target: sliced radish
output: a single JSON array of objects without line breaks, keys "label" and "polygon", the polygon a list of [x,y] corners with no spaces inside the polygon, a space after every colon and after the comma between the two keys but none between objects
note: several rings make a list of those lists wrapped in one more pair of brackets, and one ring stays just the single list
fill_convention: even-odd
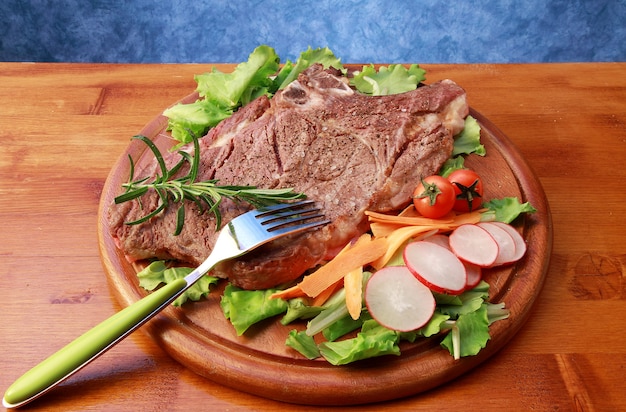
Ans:
[{"label": "sliced radish", "polygon": [[461,259],[467,262],[483,267],[489,267],[494,263],[498,255],[498,245],[492,236],[485,229],[473,224],[464,224],[455,229],[449,236],[450,247],[454,253]]},{"label": "sliced radish", "polygon": [[466,270],[467,276],[467,280],[465,290],[470,290],[474,288],[479,284],[482,279],[482,268],[476,265],[472,264],[468,262],[463,262]]},{"label": "sliced radish", "polygon": [[448,249],[435,243],[425,241],[411,242],[405,247],[403,257],[408,268],[418,279],[432,290],[439,293],[458,294],[464,291],[467,281],[466,271],[464,265],[454,253]]},{"label": "sliced radish", "polygon": [[502,222],[489,222],[507,231],[512,238],[515,244],[516,250],[515,256],[513,257],[513,261],[516,261],[522,258],[526,252],[527,247],[525,242],[522,236],[514,227],[509,224]]},{"label": "sliced radish", "polygon": [[[482,269],[478,266],[461,260],[465,268],[467,277],[466,283],[465,290],[469,290],[472,289],[478,285],[482,279]],[[424,239],[424,241],[434,243],[446,248],[446,249],[451,250],[449,243],[449,237],[445,235],[441,234],[435,234],[437,235],[430,236]]]},{"label": "sliced radish", "polygon": [[382,268],[372,275],[366,286],[364,297],[366,305],[371,316],[379,323],[387,328],[399,331],[411,331],[419,328],[428,323],[434,312],[436,304],[433,294],[427,287],[417,280],[405,266],[392,266]]},{"label": "sliced radish", "polygon": [[498,245],[498,256],[492,266],[497,266],[507,264],[512,262],[515,260],[516,252],[516,245],[511,235],[504,229],[492,222],[482,222],[477,225],[486,230],[494,239]]},{"label": "sliced radish", "polygon": [[423,241],[425,241],[437,244],[446,248],[446,249],[450,249],[448,236],[447,236],[443,234],[437,234],[430,236],[423,239]]}]

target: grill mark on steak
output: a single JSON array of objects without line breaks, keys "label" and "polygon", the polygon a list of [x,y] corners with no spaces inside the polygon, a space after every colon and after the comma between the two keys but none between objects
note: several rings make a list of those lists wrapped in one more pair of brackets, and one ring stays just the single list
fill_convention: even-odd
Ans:
[{"label": "grill mark on steak", "polygon": [[[451,153],[453,135],[461,130],[468,111],[464,90],[451,81],[447,80],[398,95],[371,97],[354,92],[347,84],[347,80],[317,66],[313,66],[271,100],[260,98],[241,109],[208,133],[200,142],[201,169],[198,180],[219,179],[219,184],[252,185],[268,188],[291,187],[317,201],[332,223],[319,230],[280,239],[240,258],[218,265],[211,274],[229,279],[233,284],[246,289],[263,289],[291,281],[331,256],[353,238],[369,229],[364,210],[387,212],[400,209],[408,204],[413,189],[422,177],[435,173]],[[216,238],[214,216],[199,213],[195,205],[189,202],[185,204],[187,220],[180,235],[173,237],[176,208],[171,208],[142,225],[128,226],[122,223],[146,214],[135,201],[111,206],[109,220],[112,235],[130,259],[171,258],[197,265],[208,256]],[[225,199],[220,207],[224,222],[248,210],[250,206]],[[156,207],[156,196],[149,192],[142,200],[145,206]]]}]

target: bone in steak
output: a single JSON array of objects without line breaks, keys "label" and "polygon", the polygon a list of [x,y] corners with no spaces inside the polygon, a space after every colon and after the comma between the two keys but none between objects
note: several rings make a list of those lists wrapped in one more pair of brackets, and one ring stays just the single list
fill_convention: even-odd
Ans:
[{"label": "bone in steak", "polygon": [[[292,187],[317,202],[332,223],[318,230],[280,239],[240,258],[220,264],[211,273],[216,276],[228,278],[234,285],[247,289],[262,289],[276,286],[293,280],[330,257],[351,240],[369,229],[364,210],[383,212],[399,210],[409,204],[412,191],[421,178],[436,172],[451,153],[454,135],[462,129],[468,110],[464,89],[449,80],[422,86],[413,91],[389,96],[367,96],[351,90],[344,76],[316,65],[301,73],[297,80],[269,100],[263,96],[240,110],[201,138],[201,162],[199,180],[219,179],[219,184],[251,185],[268,188]],[[174,259],[196,266],[208,256],[216,238],[215,220],[212,214],[199,214],[192,203],[186,202],[186,220],[181,234],[174,236],[176,207],[170,208],[146,223],[134,226],[123,224],[142,216],[156,206],[158,199],[153,192],[142,197],[143,209],[134,201],[111,206],[109,215],[110,231],[122,251],[132,260],[149,258]],[[250,208],[224,199],[220,209],[225,222]]]}]

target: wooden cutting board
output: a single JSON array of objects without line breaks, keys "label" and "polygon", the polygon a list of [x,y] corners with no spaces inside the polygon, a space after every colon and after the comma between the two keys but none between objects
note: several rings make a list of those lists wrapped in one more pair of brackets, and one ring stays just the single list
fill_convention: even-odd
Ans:
[{"label": "wooden cutting board", "polygon": [[[486,347],[476,356],[454,360],[447,351],[439,346],[442,337],[418,340],[415,344],[402,344],[402,356],[386,356],[342,366],[333,366],[322,360],[308,360],[284,345],[288,333],[295,325],[282,326],[275,318],[250,328],[243,336],[237,336],[231,324],[224,317],[219,304],[225,281],[203,301],[187,303],[179,308],[169,307],[148,323],[142,329],[170,355],[191,370],[222,385],[260,396],[286,402],[316,405],[338,405],[361,404],[394,399],[418,393],[445,383],[470,370],[485,361],[512,339],[525,322],[543,285],[552,247],[552,224],[548,203],[540,183],[508,138],[481,114],[472,110],[470,114],[478,120],[482,128],[482,141],[488,151],[485,157],[470,155],[465,165],[475,170],[484,178],[485,199],[516,196],[523,202],[529,201],[538,211],[519,219],[515,224],[526,240],[528,248],[525,258],[513,265],[485,271],[485,279],[490,285],[490,302],[504,302],[510,311],[509,319],[495,323],[490,327],[491,338]],[[121,190],[121,184],[127,181],[129,173],[128,154],[137,160],[147,151],[143,142],[133,141],[111,171],[106,182],[99,207],[98,234],[102,262],[115,296],[122,306],[128,306],[147,294],[138,284],[135,269],[117,248],[108,231],[106,219],[106,210]],[[163,144],[169,144],[165,130],[167,119],[160,115],[139,132]],[[182,101],[191,101],[196,98],[192,94]]]}]

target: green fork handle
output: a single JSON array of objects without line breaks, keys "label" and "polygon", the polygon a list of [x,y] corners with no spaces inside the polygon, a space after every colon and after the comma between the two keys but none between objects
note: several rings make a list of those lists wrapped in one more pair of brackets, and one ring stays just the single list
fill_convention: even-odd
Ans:
[{"label": "green fork handle", "polygon": [[19,378],[6,390],[3,400],[4,406],[8,408],[17,407],[32,400],[48,391],[82,368],[135,330],[158,313],[164,307],[172,302],[188,285],[186,280],[181,278],[166,285],[110,317],[82,335],[31,369]]}]

